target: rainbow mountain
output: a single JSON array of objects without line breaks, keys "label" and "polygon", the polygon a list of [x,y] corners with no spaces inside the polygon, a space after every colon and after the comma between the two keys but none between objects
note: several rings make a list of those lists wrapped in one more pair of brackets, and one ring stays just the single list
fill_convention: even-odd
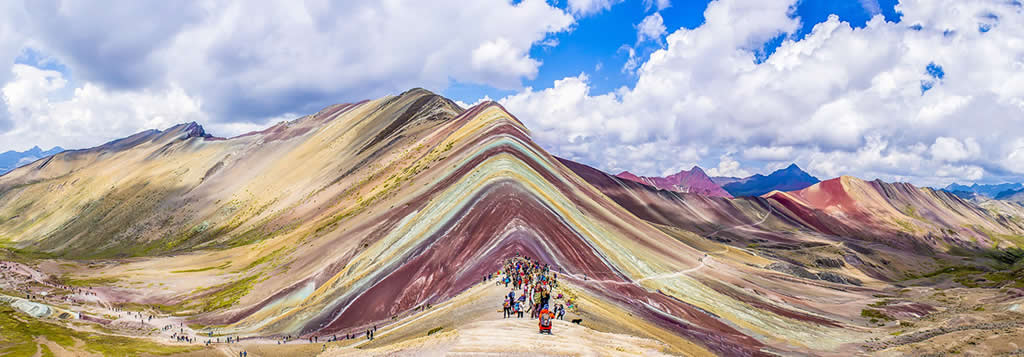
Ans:
[{"label": "rainbow mountain", "polygon": [[[896,300],[909,273],[923,274],[964,259],[952,253],[1023,246],[1024,227],[1013,211],[984,209],[947,192],[847,177],[827,180],[798,191],[769,193],[759,197],[727,198],[660,190],[551,155],[531,140],[528,127],[494,101],[465,109],[429,91],[416,88],[396,96],[328,107],[317,113],[233,138],[216,138],[194,123],[144,132],[90,149],[65,151],[0,175],[0,242],[12,252],[33,257],[40,272],[71,281],[89,281],[108,304],[137,307],[187,323],[194,333],[248,338],[254,341],[347,334],[382,326],[380,340],[339,344],[324,353],[513,353],[500,343],[486,343],[492,325],[518,328],[511,321],[490,322],[506,289],[480,281],[517,253],[549,263],[581,306],[582,326],[565,325],[566,332],[589,329],[602,336],[551,340],[549,348],[575,351],[588,343],[597,355],[629,352],[698,355],[848,354],[887,351],[867,342],[890,335],[892,326],[876,326],[864,312],[883,295],[895,298],[874,310],[891,319],[919,319],[942,306],[908,297]],[[437,327],[449,332],[430,337]]]}]

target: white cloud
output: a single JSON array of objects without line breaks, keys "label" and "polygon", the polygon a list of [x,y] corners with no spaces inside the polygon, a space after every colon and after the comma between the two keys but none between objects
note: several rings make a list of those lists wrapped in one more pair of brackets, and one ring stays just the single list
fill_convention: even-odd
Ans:
[{"label": "white cloud", "polygon": [[729,154],[720,155],[718,166],[707,170],[707,174],[713,177],[717,176],[745,178],[751,176],[750,172],[741,168],[741,164],[735,160]]},{"label": "white cloud", "polygon": [[581,17],[595,14],[609,9],[616,4],[622,2],[622,0],[568,0],[568,8],[573,14]]},{"label": "white cloud", "polygon": [[646,40],[650,40],[659,41],[662,35],[666,34],[666,28],[663,22],[663,19],[660,13],[655,13],[648,16],[643,19],[640,24],[636,25],[637,31],[637,42],[642,42]]},{"label": "white cloud", "polygon": [[881,13],[881,7],[878,0],[858,0],[864,9],[870,14],[875,15]]},{"label": "white cloud", "polygon": [[[799,41],[787,37],[773,54],[760,63],[753,54],[767,40],[795,32],[801,20],[790,16],[795,0],[717,0],[708,5],[703,26],[693,29],[680,29],[666,36],[666,47],[625,65],[624,72],[635,68],[638,78],[635,86],[606,94],[592,93],[586,76],[564,78],[546,91],[529,89],[500,100],[530,126],[543,128],[541,143],[557,151],[577,137],[589,138],[589,149],[609,156],[588,155],[591,164],[610,169],[626,162],[622,147],[656,142],[661,153],[693,147],[707,148],[699,160],[713,167],[726,151],[741,152],[744,160],[796,161],[819,177],[846,175],[934,184],[961,179],[1024,177],[1024,146],[1021,142],[1024,113],[1024,13],[1014,4],[999,1],[905,0],[900,3],[901,23],[886,22],[879,14],[858,30],[832,16]],[[671,157],[652,156],[646,164],[656,172],[677,165]],[[945,76],[938,81],[925,71],[928,64],[940,65]],[[544,103],[566,103],[555,113],[543,109]],[[935,82],[931,90],[922,91],[922,80]],[[996,23],[985,32],[979,30],[980,23]]]},{"label": "white cloud", "polygon": [[63,89],[68,82],[59,72],[18,64],[13,67],[14,78],[1,89],[7,99],[12,117],[17,124],[13,129],[0,134],[0,139],[7,147],[24,149],[37,145],[44,147],[63,146],[72,148],[93,146],[145,130],[156,128],[163,129],[182,122],[195,121],[202,122],[208,120],[201,111],[198,99],[189,96],[180,88],[171,88],[161,91],[109,91],[89,83],[75,90],[71,97],[63,100],[49,100],[52,94]]},{"label": "white cloud", "polygon": [[632,47],[624,45],[625,46],[620,47],[620,52],[627,52],[627,59],[623,66],[621,71],[624,73],[633,74],[640,65],[641,63],[641,58],[637,55],[636,50]]},{"label": "white cloud", "polygon": [[[55,58],[70,69],[66,91],[91,88],[111,94],[164,95],[175,92],[202,104],[198,111],[208,118],[208,127],[232,130],[264,123],[267,118],[295,112],[308,113],[338,102],[375,98],[419,86],[440,92],[453,81],[509,89],[521,89],[521,80],[536,77],[541,62],[529,54],[533,46],[557,46],[554,34],[571,29],[575,17],[543,0],[525,0],[514,3],[504,0],[459,1],[443,0],[426,2],[402,0],[371,2],[301,1],[229,1],[174,3],[127,0],[114,0],[105,6],[76,2],[1,2],[0,7],[0,88],[13,79],[6,71],[23,48],[30,47]],[[6,105],[0,105],[0,135],[11,135],[4,130],[23,132],[30,125],[6,120]],[[36,98],[37,103],[51,105],[50,98]],[[12,148],[9,141],[0,142],[0,150]]]},{"label": "white cloud", "polygon": [[979,144],[972,138],[966,138],[963,142],[955,138],[949,137],[938,137],[929,149],[934,160],[945,162],[957,162],[977,156],[981,150]]},{"label": "white cloud", "polygon": [[203,98],[209,109],[220,114],[261,117],[298,109],[315,110],[339,100],[372,98],[418,86],[442,90],[451,80],[508,88],[519,87],[518,79],[535,76],[539,62],[528,55],[534,45],[555,44],[548,35],[570,29],[574,17],[542,0],[525,0],[515,4],[504,0],[462,1],[437,1],[337,2],[314,0],[305,2],[273,1],[255,3],[238,1],[173,4],[168,9],[152,8],[158,3],[130,1],[101,7],[88,4],[62,3],[51,7],[44,2],[29,2],[23,40],[67,63],[78,78],[110,87],[135,89],[165,86],[172,82]]},{"label": "white cloud", "polygon": [[649,10],[654,9],[658,11],[662,10],[671,6],[670,0],[643,0],[644,5],[645,9]]},{"label": "white cloud", "polygon": [[781,161],[790,160],[793,158],[794,148],[789,146],[777,146],[773,147],[755,146],[743,150],[742,157],[751,160],[776,161]]},{"label": "white cloud", "polygon": [[491,78],[492,83],[500,88],[513,88],[519,85],[519,77],[535,78],[540,62],[524,55],[521,49],[515,49],[505,38],[500,38],[483,43],[472,52],[471,59],[472,68],[484,77]]}]

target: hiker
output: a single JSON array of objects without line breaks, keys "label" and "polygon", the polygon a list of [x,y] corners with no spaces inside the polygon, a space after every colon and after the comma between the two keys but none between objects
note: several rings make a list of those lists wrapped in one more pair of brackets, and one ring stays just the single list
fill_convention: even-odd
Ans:
[{"label": "hiker", "polygon": [[560,320],[564,320],[563,318],[565,314],[565,310],[564,305],[560,304],[558,304],[557,309],[558,309],[557,318]]},{"label": "hiker", "polygon": [[523,318],[523,312],[522,303],[520,302],[516,302],[515,305],[515,309],[518,318]]},{"label": "hiker", "polygon": [[551,334],[552,320],[555,316],[548,309],[545,305],[539,313],[539,332],[543,334],[544,333]]},{"label": "hiker", "polygon": [[503,303],[503,318],[507,318],[511,316],[511,304],[510,299],[506,298]]}]

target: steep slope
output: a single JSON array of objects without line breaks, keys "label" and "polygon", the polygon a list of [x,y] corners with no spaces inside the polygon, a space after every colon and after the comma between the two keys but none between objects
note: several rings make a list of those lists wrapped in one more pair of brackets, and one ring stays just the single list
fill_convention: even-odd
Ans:
[{"label": "steep slope", "polygon": [[851,232],[866,239],[892,244],[892,238],[885,240],[886,234],[895,237],[916,237],[909,242],[922,242],[934,247],[944,247],[949,245],[991,247],[1001,243],[1016,245],[1024,244],[1018,237],[1024,232],[1024,226],[1011,217],[988,211],[949,192],[925,188],[919,188],[907,183],[887,183],[877,180],[870,182],[847,176],[821,182],[802,190],[790,192],[773,192],[766,196],[802,217],[802,221],[825,232],[830,231],[829,227],[820,221],[818,212],[843,221],[846,228]]},{"label": "steep slope", "polygon": [[23,152],[11,151],[0,153],[0,175],[1,175],[23,165],[28,164],[42,158],[64,151],[64,149],[60,147],[54,147],[49,150],[43,150],[37,146]]},{"label": "steep slope", "polygon": [[627,171],[622,172],[616,175],[617,177],[648,185],[662,189],[677,192],[701,194],[701,195],[719,197],[732,197],[729,193],[724,190],[717,184],[712,181],[700,167],[696,166],[689,170],[683,170],[675,174],[664,177],[654,177],[638,176]]},{"label": "steep slope", "polygon": [[777,170],[766,176],[759,174],[754,175],[735,182],[724,184],[722,187],[732,195],[737,197],[744,196],[759,196],[772,191],[789,191],[802,189],[819,182],[817,178],[801,170],[796,164],[792,164],[784,169]]},{"label": "steep slope", "polygon": [[[481,277],[500,268],[502,261],[520,253],[550,264],[567,287],[586,299],[593,318],[604,328],[662,341],[676,354],[752,355],[824,351],[854,351],[867,334],[858,308],[879,291],[815,279],[799,279],[761,267],[773,261],[737,252],[698,249],[640,218],[531,141],[525,126],[496,103],[484,103],[464,111],[446,99],[419,89],[394,97],[338,106],[259,132],[228,139],[212,138],[194,124],[143,133],[88,150],[63,153],[0,178],[0,238],[19,248],[71,257],[135,257],[74,266],[74,277],[118,283],[94,289],[118,302],[149,305],[190,317],[190,323],[215,327],[216,334],[249,337],[331,335],[363,330],[374,325],[398,327],[421,320],[443,323],[429,308],[481,290]],[[751,221],[737,213],[735,220],[721,220],[719,231],[741,224]],[[729,200],[690,194],[716,205]]]}]

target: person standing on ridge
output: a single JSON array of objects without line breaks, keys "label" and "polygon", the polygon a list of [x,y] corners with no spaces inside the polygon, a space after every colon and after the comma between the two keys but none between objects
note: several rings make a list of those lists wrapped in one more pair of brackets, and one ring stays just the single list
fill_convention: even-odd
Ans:
[{"label": "person standing on ridge", "polygon": [[503,303],[503,318],[506,318],[510,317],[511,313],[511,303],[510,299],[506,298]]}]

